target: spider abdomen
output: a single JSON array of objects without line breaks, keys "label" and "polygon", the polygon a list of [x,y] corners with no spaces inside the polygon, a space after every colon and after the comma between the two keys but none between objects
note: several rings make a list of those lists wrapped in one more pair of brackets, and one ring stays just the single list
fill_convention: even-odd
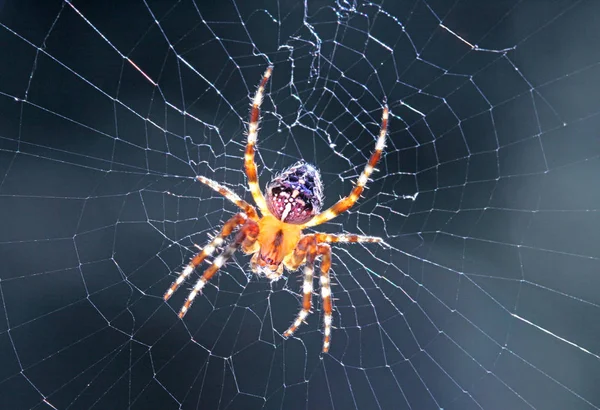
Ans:
[{"label": "spider abdomen", "polygon": [[317,169],[313,166],[301,161],[289,167],[273,178],[271,182],[267,185],[266,194],[266,201],[269,211],[280,221],[290,224],[303,224],[309,220],[320,211],[323,201],[323,190],[320,175]]}]

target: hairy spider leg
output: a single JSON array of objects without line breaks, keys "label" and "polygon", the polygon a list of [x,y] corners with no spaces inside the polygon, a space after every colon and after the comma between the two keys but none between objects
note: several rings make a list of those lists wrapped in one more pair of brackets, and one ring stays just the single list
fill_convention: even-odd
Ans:
[{"label": "hairy spider leg", "polygon": [[258,178],[257,167],[255,161],[255,145],[257,141],[259,123],[260,121],[260,109],[263,99],[265,87],[272,73],[273,67],[269,66],[265,72],[252,101],[252,106],[250,114],[247,144],[245,152],[245,169],[248,180],[248,184],[255,203],[258,207],[263,215],[270,215],[269,211],[267,207],[265,199],[260,189]]},{"label": "hairy spider leg", "polygon": [[306,263],[304,267],[303,298],[302,307],[298,313],[296,319],[288,329],[284,332],[283,336],[287,338],[292,335],[307,317],[311,310],[313,283],[314,264],[317,254],[317,245],[315,237],[312,235],[307,235],[301,239],[294,253],[297,262],[299,261],[297,268],[304,258],[306,258]]},{"label": "hairy spider leg", "polygon": [[382,238],[378,237],[365,236],[352,234],[336,234],[317,233],[315,234],[318,243],[358,243],[362,242],[373,243],[378,243],[383,242]]},{"label": "hairy spider leg", "polygon": [[283,264],[291,271],[295,271],[305,262],[308,249],[310,242],[311,244],[314,240],[312,237],[315,235],[309,234],[310,235],[305,235],[299,240],[297,245],[293,252],[284,259]]},{"label": "hairy spider leg", "polygon": [[318,254],[323,256],[320,265],[321,274],[320,277],[320,282],[322,303],[323,315],[323,325],[324,335],[322,353],[328,353],[331,341],[332,315],[332,303],[329,271],[331,266],[331,255],[332,257],[331,247],[327,244],[319,244],[317,250]]},{"label": "hairy spider leg", "polygon": [[194,256],[163,296],[163,300],[167,301],[194,270],[208,257],[214,252],[216,248],[220,247],[223,243],[226,237],[229,236],[236,227],[243,224],[247,221],[246,214],[238,213],[231,218],[226,222],[218,235],[213,238],[213,240],[198,253]]},{"label": "hairy spider leg", "polygon": [[386,104],[383,110],[381,126],[379,136],[377,140],[375,148],[368,162],[349,195],[341,199],[331,207],[315,216],[303,225],[303,227],[310,227],[318,225],[328,221],[332,219],[351,208],[356,203],[363,191],[368,181],[370,176],[375,169],[375,167],[382,155],[385,145],[388,125],[389,111]]},{"label": "hairy spider leg", "polygon": [[236,251],[241,246],[245,248],[251,247],[257,239],[259,230],[258,224],[251,219],[247,219],[245,223],[236,235],[234,240],[229,244],[219,256],[215,258],[211,266],[206,269],[203,274],[196,283],[187,298],[178,315],[182,319],[190,308],[196,297],[202,290],[205,285]]},{"label": "hairy spider leg", "polygon": [[284,332],[283,336],[287,338],[291,336],[305,320],[311,312],[313,285],[313,277],[315,260],[318,256],[322,256],[320,264],[320,281],[323,315],[323,326],[324,336],[322,352],[328,353],[331,341],[332,315],[332,305],[330,279],[329,273],[331,266],[331,247],[327,244],[317,244],[317,239],[316,235],[307,235],[301,239],[298,245],[289,264],[289,269],[297,269],[306,257],[306,263],[304,269],[303,300],[302,307],[292,325]]},{"label": "hairy spider leg", "polygon": [[247,202],[243,200],[234,192],[228,188],[220,184],[215,181],[210,179],[203,176],[198,176],[197,180],[208,186],[232,202],[246,213],[250,218],[254,220],[258,220],[258,215],[254,207]]}]

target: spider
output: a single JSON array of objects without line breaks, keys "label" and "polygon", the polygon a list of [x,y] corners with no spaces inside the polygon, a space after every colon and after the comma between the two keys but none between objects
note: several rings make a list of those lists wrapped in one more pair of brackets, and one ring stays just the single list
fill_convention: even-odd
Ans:
[{"label": "spider", "polygon": [[224,244],[226,238],[239,228],[233,239],[198,279],[179,312],[179,318],[183,318],[204,286],[239,248],[247,254],[253,254],[250,264],[253,272],[273,280],[280,279],[284,266],[290,271],[296,271],[304,263],[303,302],[295,320],[283,334],[286,339],[295,332],[311,311],[313,288],[313,276],[315,261],[320,256],[320,281],[323,315],[323,353],[329,352],[331,340],[332,314],[332,304],[329,272],[332,258],[330,243],[383,242],[381,238],[351,234],[301,233],[305,228],[317,226],[332,219],[351,208],[357,201],[382,154],[385,145],[389,112],[384,104],[380,132],[372,155],[349,195],[341,199],[325,211],[320,213],[323,202],[323,187],[319,171],[313,166],[302,160],[284,170],[267,184],[264,197],[259,186],[256,164],[254,160],[260,116],[260,109],[266,85],[274,69],[270,65],[265,72],[252,101],[244,162],[249,188],[262,217],[259,216],[255,208],[228,188],[208,178],[199,175],[196,179],[219,193],[243,210],[228,220],[211,242],[195,255],[168,289],[163,297],[166,302],[181,285],[207,257]]}]

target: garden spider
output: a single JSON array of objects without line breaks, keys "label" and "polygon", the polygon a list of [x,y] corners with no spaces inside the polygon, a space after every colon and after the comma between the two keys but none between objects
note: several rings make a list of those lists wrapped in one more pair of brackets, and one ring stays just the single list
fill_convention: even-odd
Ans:
[{"label": "garden spider", "polygon": [[320,212],[323,200],[323,188],[319,172],[315,167],[303,161],[298,162],[274,177],[265,190],[266,200],[259,188],[256,164],[254,160],[261,105],[266,84],[271,76],[273,67],[269,66],[266,70],[252,101],[245,158],[245,169],[251,194],[262,215],[258,215],[256,209],[228,188],[208,178],[200,176],[196,178],[238,206],[242,211],[227,221],[218,235],[190,261],[164,295],[164,301],[168,300],[178,288],[198,266],[218,248],[222,246],[225,240],[236,228],[240,227],[233,240],[203,273],[194,286],[179,312],[180,319],[188,312],[194,300],[213,276],[240,247],[247,254],[252,254],[251,267],[253,272],[273,280],[280,279],[284,266],[291,271],[295,271],[304,263],[303,302],[295,320],[283,334],[285,338],[291,336],[310,313],[313,288],[313,275],[315,259],[321,255],[320,280],[323,315],[324,338],[322,352],[328,352],[331,340],[332,306],[329,271],[331,264],[331,249],[329,243],[382,242],[382,238],[347,234],[332,234],[320,233],[302,234],[303,229],[319,225],[332,219],[349,209],[357,201],[382,154],[385,144],[389,114],[387,105],[384,106],[380,131],[374,150],[366,166],[349,195],[341,199],[324,212]]}]

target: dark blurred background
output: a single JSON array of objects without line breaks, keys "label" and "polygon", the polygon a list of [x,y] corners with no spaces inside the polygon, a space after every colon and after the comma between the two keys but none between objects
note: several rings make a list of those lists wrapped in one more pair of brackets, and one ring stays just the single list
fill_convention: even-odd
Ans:
[{"label": "dark blurred background", "polygon": [[[599,134],[600,4],[594,1],[390,1],[367,3],[348,1],[238,1],[210,4],[199,1],[60,1],[0,0],[0,363],[0,408],[5,409],[457,409],[598,409],[600,401],[596,380],[600,376],[599,277],[600,142]],[[274,284],[251,274],[247,256],[239,254],[216,276],[182,322],[176,315],[192,284],[185,286],[166,304],[161,297],[182,266],[236,210],[232,204],[193,180],[197,174],[213,178],[250,200],[242,165],[249,101],[268,63],[276,66],[264,104],[257,158],[262,186],[277,172],[302,158],[319,166],[324,179],[327,205],[349,192],[373,149],[385,100],[392,110],[387,150],[360,204],[318,230],[382,236],[389,246],[339,246],[334,248],[334,328],[331,352],[323,356],[319,298],[315,294],[314,311],[294,337],[286,341],[280,336],[295,316],[300,302],[301,274],[289,274]]]}]

